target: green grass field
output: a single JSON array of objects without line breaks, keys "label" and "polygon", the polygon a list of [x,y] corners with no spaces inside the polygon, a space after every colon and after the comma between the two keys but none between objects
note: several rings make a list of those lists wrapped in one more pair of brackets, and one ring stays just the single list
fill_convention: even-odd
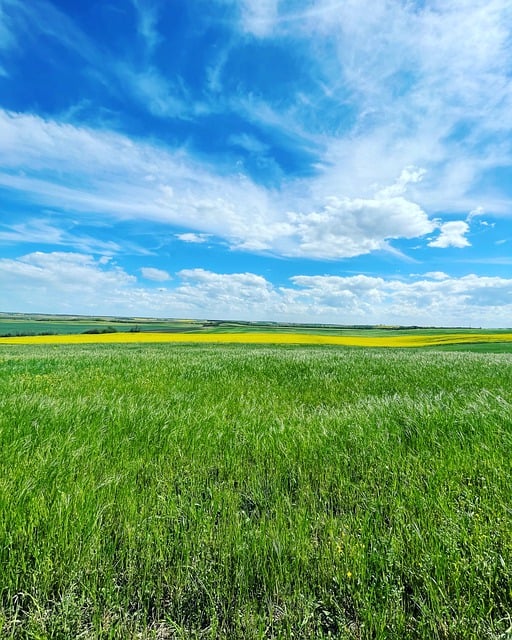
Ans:
[{"label": "green grass field", "polygon": [[512,633],[512,355],[419,350],[380,350],[327,347],[150,344],[104,345],[5,346],[0,347],[0,635],[1,639],[286,638],[506,640]]}]

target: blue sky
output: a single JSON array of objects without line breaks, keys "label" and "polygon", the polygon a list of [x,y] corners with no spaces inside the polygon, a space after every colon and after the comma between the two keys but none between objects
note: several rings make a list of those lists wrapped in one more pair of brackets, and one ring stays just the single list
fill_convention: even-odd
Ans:
[{"label": "blue sky", "polygon": [[1,311],[378,324],[512,326],[512,6],[509,0],[5,0],[0,0],[0,307]]}]

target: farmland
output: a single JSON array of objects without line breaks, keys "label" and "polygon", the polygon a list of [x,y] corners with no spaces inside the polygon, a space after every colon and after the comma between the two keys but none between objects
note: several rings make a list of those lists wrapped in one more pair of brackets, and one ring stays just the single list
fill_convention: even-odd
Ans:
[{"label": "farmland", "polygon": [[181,332],[94,333],[59,335],[17,336],[0,338],[0,344],[55,345],[78,344],[114,344],[183,343],[264,344],[333,345],[359,347],[410,347],[448,347],[463,349],[484,346],[487,351],[512,351],[512,332],[506,333],[483,332],[479,333],[443,333],[429,334],[417,333],[397,335],[376,335],[369,329],[365,334],[345,334],[337,335],[317,333],[279,332],[215,332],[211,333]]},{"label": "farmland", "polygon": [[510,637],[512,604],[512,455],[512,356],[507,353],[442,352],[428,349],[376,349],[310,345],[136,343],[0,345],[0,564],[1,568],[0,638],[426,638],[503,639]]},{"label": "farmland", "polygon": [[131,318],[94,318],[83,316],[33,316],[0,314],[0,346],[8,344],[92,344],[99,343],[116,344],[127,343],[136,344],[165,342],[178,343],[214,343],[330,345],[360,347],[426,347],[493,352],[512,352],[512,330],[504,329],[494,330],[458,328],[392,327],[363,327],[332,325],[309,325],[263,322],[239,322],[200,320]]}]

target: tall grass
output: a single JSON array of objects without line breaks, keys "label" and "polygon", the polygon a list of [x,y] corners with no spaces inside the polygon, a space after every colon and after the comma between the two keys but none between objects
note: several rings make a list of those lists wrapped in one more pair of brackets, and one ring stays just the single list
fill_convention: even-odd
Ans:
[{"label": "tall grass", "polygon": [[3,347],[0,352],[0,638],[443,638],[473,640],[508,638],[512,630],[512,468],[512,358],[506,354],[444,353],[230,345],[93,345],[60,347]]}]

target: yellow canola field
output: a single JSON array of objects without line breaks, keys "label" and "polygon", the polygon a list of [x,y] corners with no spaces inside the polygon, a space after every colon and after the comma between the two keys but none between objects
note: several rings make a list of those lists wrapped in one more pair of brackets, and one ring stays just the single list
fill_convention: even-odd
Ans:
[{"label": "yellow canola field", "polygon": [[232,343],[255,344],[290,344],[333,345],[368,347],[417,347],[450,344],[501,342],[512,342],[512,333],[454,333],[422,335],[358,336],[345,336],[290,333],[177,333],[153,332],[119,333],[101,334],[81,334],[13,337],[0,338],[0,345],[39,344],[49,345],[78,344],[160,343],[164,342],[179,343]]}]

